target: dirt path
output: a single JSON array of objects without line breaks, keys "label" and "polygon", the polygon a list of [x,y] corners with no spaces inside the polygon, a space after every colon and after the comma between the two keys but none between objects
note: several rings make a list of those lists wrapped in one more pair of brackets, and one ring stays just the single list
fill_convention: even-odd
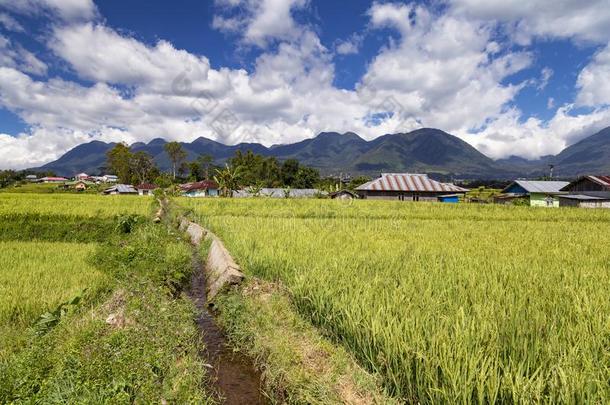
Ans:
[{"label": "dirt path", "polygon": [[213,316],[209,311],[207,304],[205,282],[205,275],[202,262],[196,249],[193,249],[193,261],[194,271],[189,294],[199,312],[196,321],[199,327],[206,349],[201,353],[206,362],[212,366],[212,387],[224,404],[233,405],[251,404],[255,405],[268,403],[261,391],[261,374],[257,372],[249,358],[240,353],[235,353],[228,347],[225,336],[216,324]]}]

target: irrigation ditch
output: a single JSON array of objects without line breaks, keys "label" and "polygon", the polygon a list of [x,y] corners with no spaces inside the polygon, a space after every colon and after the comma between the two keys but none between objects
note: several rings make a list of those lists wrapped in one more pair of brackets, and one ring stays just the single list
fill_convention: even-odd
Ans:
[{"label": "irrigation ditch", "polygon": [[187,236],[192,249],[193,275],[188,293],[198,312],[196,322],[205,347],[200,354],[209,368],[209,389],[216,392],[219,402],[230,404],[305,403],[312,404],[396,404],[401,403],[385,393],[380,375],[368,373],[345,349],[328,338],[295,309],[289,291],[279,282],[266,281],[253,276],[246,278],[221,239],[192,220],[192,213],[174,201],[161,200],[161,208],[157,214],[158,221],[179,229],[182,234]]},{"label": "irrigation ditch", "polygon": [[[225,335],[216,322],[213,311],[213,298],[227,286],[239,284],[245,277],[240,269],[219,239],[199,225],[181,216],[178,225],[179,230],[188,235],[192,250],[192,262],[193,270],[190,287],[187,293],[193,302],[197,311],[196,321],[204,346],[200,353],[210,371],[210,387],[219,401],[228,405],[257,404],[265,404],[269,402],[263,393],[261,373],[257,370],[252,360],[241,352],[232,350]],[[160,200],[160,208],[156,215],[155,222],[160,222],[163,217],[168,215],[168,200]],[[202,242],[209,243],[208,255],[205,261],[201,258],[200,247]]]}]

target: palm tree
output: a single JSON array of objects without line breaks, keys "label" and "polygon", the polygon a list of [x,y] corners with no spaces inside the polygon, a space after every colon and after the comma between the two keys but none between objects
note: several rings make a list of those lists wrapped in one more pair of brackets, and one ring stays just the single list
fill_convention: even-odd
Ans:
[{"label": "palm tree", "polygon": [[172,164],[172,171],[174,181],[176,178],[176,173],[178,168],[187,157],[187,153],[179,142],[169,142],[164,145],[164,149],[168,156]]},{"label": "palm tree", "polygon": [[226,197],[233,197],[233,192],[239,189],[239,185],[241,174],[241,167],[232,167],[226,164],[224,169],[217,169],[216,172],[217,173],[214,179],[219,186],[221,191],[221,194]]}]

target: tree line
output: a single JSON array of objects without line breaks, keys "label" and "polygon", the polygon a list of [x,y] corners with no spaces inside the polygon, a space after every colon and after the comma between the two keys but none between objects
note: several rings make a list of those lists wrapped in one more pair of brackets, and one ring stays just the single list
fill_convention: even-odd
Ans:
[{"label": "tree line", "polygon": [[235,187],[261,187],[314,188],[322,182],[320,175],[318,170],[301,164],[296,158],[280,161],[277,158],[256,154],[249,150],[244,153],[239,149],[227,160],[224,166],[220,166],[211,155],[203,154],[193,160],[187,161],[188,154],[179,142],[169,142],[163,146],[170,163],[170,173],[164,173],[160,171],[151,155],[143,151],[133,152],[127,144],[119,143],[107,152],[107,169],[117,175],[121,182],[130,184],[151,183],[164,187],[177,183],[207,180],[216,180],[219,184],[234,183]]},{"label": "tree line", "polygon": [[[222,187],[224,194],[230,194],[230,190],[236,190],[240,188],[247,188],[255,194],[263,188],[290,188],[294,189],[315,188],[327,191],[333,191],[344,187],[351,189],[371,179],[361,176],[353,179],[349,184],[345,185],[332,178],[321,178],[319,170],[301,164],[297,159],[279,160],[275,157],[256,154],[249,150],[245,153],[239,150],[222,165],[210,154],[202,154],[188,161],[188,154],[179,142],[169,142],[163,146],[170,163],[170,173],[162,172],[150,154],[144,151],[133,151],[126,143],[119,143],[106,153],[106,164],[104,170],[116,175],[121,183],[134,184],[152,183],[162,187],[169,187],[175,184],[208,180],[214,180]],[[41,172],[6,170],[0,170],[0,188],[24,181],[27,174],[34,174],[48,176],[55,176],[54,172]]]}]

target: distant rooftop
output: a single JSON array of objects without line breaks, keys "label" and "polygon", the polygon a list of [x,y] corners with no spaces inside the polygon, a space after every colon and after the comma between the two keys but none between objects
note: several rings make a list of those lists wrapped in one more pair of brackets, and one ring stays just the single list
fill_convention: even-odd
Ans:
[{"label": "distant rooftop", "polygon": [[559,193],[561,189],[569,184],[569,182],[561,181],[536,181],[520,180],[516,180],[504,189],[506,190],[510,188],[514,183],[518,185],[524,189],[529,193]]},{"label": "distant rooftop", "polygon": [[467,192],[467,189],[447,183],[442,183],[432,179],[426,174],[398,173],[382,173],[381,177],[368,182],[356,188],[356,190],[363,191],[404,191],[427,192]]}]

